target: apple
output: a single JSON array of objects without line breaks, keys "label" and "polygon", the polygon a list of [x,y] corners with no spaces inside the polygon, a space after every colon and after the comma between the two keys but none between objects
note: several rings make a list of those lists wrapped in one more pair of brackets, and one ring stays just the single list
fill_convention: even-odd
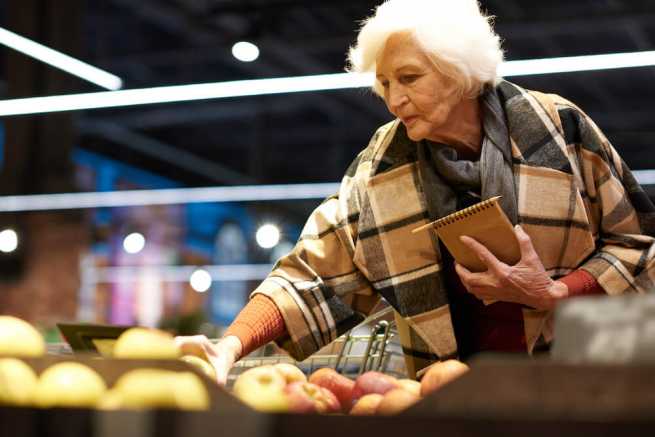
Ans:
[{"label": "apple", "polygon": [[310,375],[309,382],[325,388],[331,391],[338,399],[344,412],[348,411],[352,405],[353,390],[356,382],[340,374],[332,368],[328,367],[324,367],[317,370]]},{"label": "apple", "polygon": [[199,377],[195,374],[191,372],[174,372],[172,379],[173,386],[176,402],[176,407],[183,410],[208,410],[210,406],[210,398],[205,386]]},{"label": "apple", "polygon": [[26,406],[32,403],[37,384],[38,379],[36,374],[29,365],[16,358],[0,358],[0,405],[4,405]]},{"label": "apple", "polygon": [[114,346],[112,356],[116,358],[145,359],[176,359],[181,355],[172,335],[162,330],[137,327],[126,330],[118,337]]},{"label": "apple", "polygon": [[0,355],[7,355],[27,357],[37,357],[45,354],[46,348],[42,335],[29,323],[19,318],[7,315],[0,316]]},{"label": "apple", "polygon": [[123,397],[120,391],[114,389],[107,390],[102,397],[101,397],[95,407],[100,410],[106,410],[110,411],[113,410],[117,410],[124,407],[123,402]]},{"label": "apple", "polygon": [[203,359],[195,355],[184,355],[179,359],[193,366],[199,370],[213,381],[217,382],[217,377],[216,372],[214,368],[210,363]]},{"label": "apple", "polygon": [[299,413],[309,413],[313,412],[325,414],[326,413],[336,413],[341,411],[341,406],[336,396],[329,390],[312,383],[297,381],[289,384],[285,387],[284,391],[289,401],[289,411]]},{"label": "apple", "polygon": [[469,371],[469,366],[455,359],[451,359],[433,364],[426,372],[421,381],[421,396],[425,396],[433,392],[438,390],[445,385],[458,378],[465,373]]},{"label": "apple", "polygon": [[44,407],[94,407],[107,390],[104,380],[96,371],[81,363],[67,361],[51,365],[40,376],[34,394],[34,400],[37,406]]},{"label": "apple", "polygon": [[404,389],[418,396],[422,395],[421,394],[421,386],[420,382],[410,379],[399,379],[398,382],[400,388]]},{"label": "apple", "polygon": [[391,376],[375,371],[368,371],[358,376],[355,382],[352,395],[353,402],[355,402],[364,395],[373,393],[377,393],[383,395],[387,392],[400,386],[397,379]]},{"label": "apple", "polygon": [[380,394],[376,393],[370,393],[372,394],[367,394],[358,399],[350,410],[349,415],[374,415],[384,396]]},{"label": "apple", "polygon": [[403,388],[397,388],[389,391],[384,395],[376,410],[376,414],[383,415],[392,415],[397,414],[406,409],[421,399],[419,395],[411,392]]},{"label": "apple", "polygon": [[233,392],[236,397],[253,409],[264,412],[281,412],[288,411],[289,407],[289,402],[287,397],[284,392],[284,389],[287,384],[284,376],[272,365],[264,365],[247,370],[238,376],[233,387]]},{"label": "apple", "polygon": [[307,378],[301,369],[294,365],[289,363],[277,363],[272,366],[279,372],[280,372],[285,379],[287,384],[294,382],[307,382]]},{"label": "apple", "polygon": [[[153,368],[140,368],[125,372],[124,374],[120,376],[113,386],[112,391],[117,394],[114,397],[119,398],[121,406],[125,408],[135,409],[152,408],[158,407],[165,408],[176,408],[176,402],[175,395],[172,389],[171,376],[171,371]],[[103,406],[111,403],[112,399],[103,399]]]},{"label": "apple", "polygon": [[206,388],[198,376],[191,372],[178,372],[154,368],[139,368],[127,372],[120,377],[114,385],[111,396],[102,400],[101,407],[108,408],[118,406],[122,408],[140,409],[149,408],[176,408],[186,410],[205,410],[209,408],[210,401]]}]

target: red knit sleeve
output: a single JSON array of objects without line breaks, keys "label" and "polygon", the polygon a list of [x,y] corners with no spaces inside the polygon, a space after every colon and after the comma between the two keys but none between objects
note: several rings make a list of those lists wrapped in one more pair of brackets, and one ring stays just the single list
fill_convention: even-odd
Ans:
[{"label": "red knit sleeve", "polygon": [[242,344],[243,348],[241,356],[244,356],[267,343],[280,337],[286,333],[286,329],[283,317],[276,305],[271,299],[265,296],[258,294],[243,308],[234,321],[225,332],[225,336],[232,335],[238,337]]},{"label": "red knit sleeve", "polygon": [[558,279],[560,281],[567,285],[570,297],[585,295],[604,294],[604,291],[593,276],[589,273],[580,269]]}]

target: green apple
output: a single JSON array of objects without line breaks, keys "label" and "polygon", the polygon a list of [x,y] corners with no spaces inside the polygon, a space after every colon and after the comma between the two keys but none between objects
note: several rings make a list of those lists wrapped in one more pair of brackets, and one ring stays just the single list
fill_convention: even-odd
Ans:
[{"label": "green apple", "polygon": [[29,357],[36,357],[44,355],[46,348],[42,335],[29,323],[16,317],[5,315],[0,317],[0,355],[7,355]]}]

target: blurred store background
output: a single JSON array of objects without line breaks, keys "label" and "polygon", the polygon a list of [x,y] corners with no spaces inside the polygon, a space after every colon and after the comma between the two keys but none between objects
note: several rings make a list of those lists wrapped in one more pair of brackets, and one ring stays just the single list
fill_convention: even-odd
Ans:
[{"label": "blurred store background", "polygon": [[[54,323],[68,321],[159,326],[183,333],[219,334],[243,306],[250,291],[297,238],[307,215],[336,185],[351,160],[366,145],[375,128],[390,119],[382,103],[364,88],[343,89],[183,101],[95,109],[2,116],[0,122],[0,311],[32,321],[57,338]],[[10,99],[217,82],[340,73],[359,20],[368,15],[378,1],[210,0],[5,0],[0,3],[0,27],[12,34],[0,33],[0,108],[18,108],[18,103],[2,104]],[[483,7],[496,16],[496,30],[504,38],[507,60],[516,60],[655,51],[655,3],[651,0],[548,0],[482,0]],[[522,86],[562,95],[581,105],[602,128],[651,195],[655,170],[655,55],[650,52],[650,65],[628,68],[525,75],[509,78]],[[14,33],[110,73],[108,82],[97,84],[34,59],[36,48],[16,51]],[[27,195],[95,192],[83,209],[78,197],[64,197],[56,207],[52,197],[21,197]],[[116,193],[113,203],[101,203],[101,194]],[[41,112],[40,103],[31,101],[28,112]],[[208,188],[201,200],[192,189]],[[298,184],[295,194],[280,184]],[[220,191],[226,187],[245,187],[244,191]]]}]

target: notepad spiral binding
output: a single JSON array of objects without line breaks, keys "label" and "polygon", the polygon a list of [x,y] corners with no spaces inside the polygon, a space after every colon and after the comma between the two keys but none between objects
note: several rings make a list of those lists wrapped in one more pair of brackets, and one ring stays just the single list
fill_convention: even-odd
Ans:
[{"label": "notepad spiral binding", "polygon": [[483,201],[477,204],[473,205],[451,214],[438,220],[434,223],[434,227],[439,228],[456,222],[471,216],[491,207],[498,201],[499,197],[494,197]]}]

